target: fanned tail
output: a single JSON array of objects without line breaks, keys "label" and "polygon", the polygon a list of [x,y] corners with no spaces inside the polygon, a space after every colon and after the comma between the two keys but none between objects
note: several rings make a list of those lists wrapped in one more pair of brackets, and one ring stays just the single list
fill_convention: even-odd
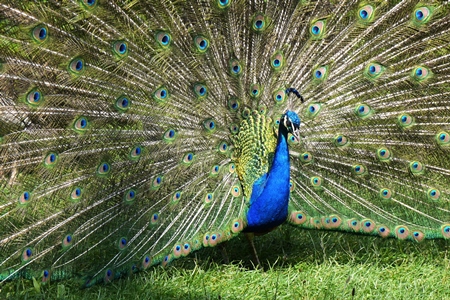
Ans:
[{"label": "fanned tail", "polygon": [[85,285],[106,281],[158,264],[164,265],[202,247],[214,246],[235,236],[246,227],[246,216],[254,182],[270,170],[280,117],[289,108],[301,117],[300,142],[289,134],[291,185],[288,221],[305,228],[343,231],[420,241],[426,238],[450,238],[450,62],[450,4],[439,1],[250,1],[80,1],[4,1],[0,6],[0,258],[0,280],[35,277],[45,281],[70,277],[82,278]]}]

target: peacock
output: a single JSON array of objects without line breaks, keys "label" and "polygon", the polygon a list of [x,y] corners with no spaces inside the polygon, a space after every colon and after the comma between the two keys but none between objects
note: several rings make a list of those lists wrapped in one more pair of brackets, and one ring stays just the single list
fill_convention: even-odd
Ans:
[{"label": "peacock", "polygon": [[311,230],[328,230],[420,242],[426,239],[450,239],[450,1],[384,0],[188,0],[62,0],[30,1],[0,0],[0,282],[33,277],[43,282],[78,277],[84,286],[110,281],[156,265],[164,266],[203,247],[215,247],[240,234],[262,235],[285,223]]}]

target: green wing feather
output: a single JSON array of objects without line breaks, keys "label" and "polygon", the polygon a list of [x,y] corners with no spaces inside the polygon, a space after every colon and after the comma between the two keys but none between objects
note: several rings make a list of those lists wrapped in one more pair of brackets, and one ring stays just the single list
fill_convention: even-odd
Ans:
[{"label": "green wing feather", "polygon": [[255,112],[240,123],[240,132],[233,141],[235,147],[233,154],[237,166],[236,171],[243,187],[243,193],[249,201],[252,191],[252,185],[256,180],[269,171],[270,160],[273,156],[276,144],[276,139],[274,133],[274,125],[273,121],[258,112]]}]

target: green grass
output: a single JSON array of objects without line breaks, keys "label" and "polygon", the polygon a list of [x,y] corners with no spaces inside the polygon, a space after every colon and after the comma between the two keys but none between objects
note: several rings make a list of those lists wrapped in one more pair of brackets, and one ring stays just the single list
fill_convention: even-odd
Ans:
[{"label": "green grass", "polygon": [[251,252],[244,235],[225,244],[231,264],[222,264],[222,254],[218,248],[206,248],[178,261],[174,261],[168,268],[156,267],[148,271],[138,273],[126,278],[80,290],[77,281],[52,282],[37,289],[30,280],[19,280],[8,283],[0,289],[0,299],[104,299],[299,299],[450,299],[450,278],[449,241],[439,240],[420,243],[345,234],[334,232],[325,232],[302,230],[285,225],[271,233],[255,240],[259,255],[264,266],[263,270],[253,268]]}]

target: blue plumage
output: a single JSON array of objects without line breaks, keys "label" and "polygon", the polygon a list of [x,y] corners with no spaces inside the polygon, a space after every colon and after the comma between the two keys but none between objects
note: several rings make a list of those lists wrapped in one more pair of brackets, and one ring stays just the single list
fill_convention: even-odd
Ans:
[{"label": "blue plumage", "polygon": [[290,188],[290,160],[287,140],[289,131],[293,134],[299,131],[300,123],[300,119],[296,113],[292,111],[287,111],[280,121],[277,142],[273,161],[270,169],[268,173],[263,175],[254,183],[250,200],[250,206],[247,215],[247,226],[243,231],[256,233],[267,232],[283,223],[287,219]]}]

